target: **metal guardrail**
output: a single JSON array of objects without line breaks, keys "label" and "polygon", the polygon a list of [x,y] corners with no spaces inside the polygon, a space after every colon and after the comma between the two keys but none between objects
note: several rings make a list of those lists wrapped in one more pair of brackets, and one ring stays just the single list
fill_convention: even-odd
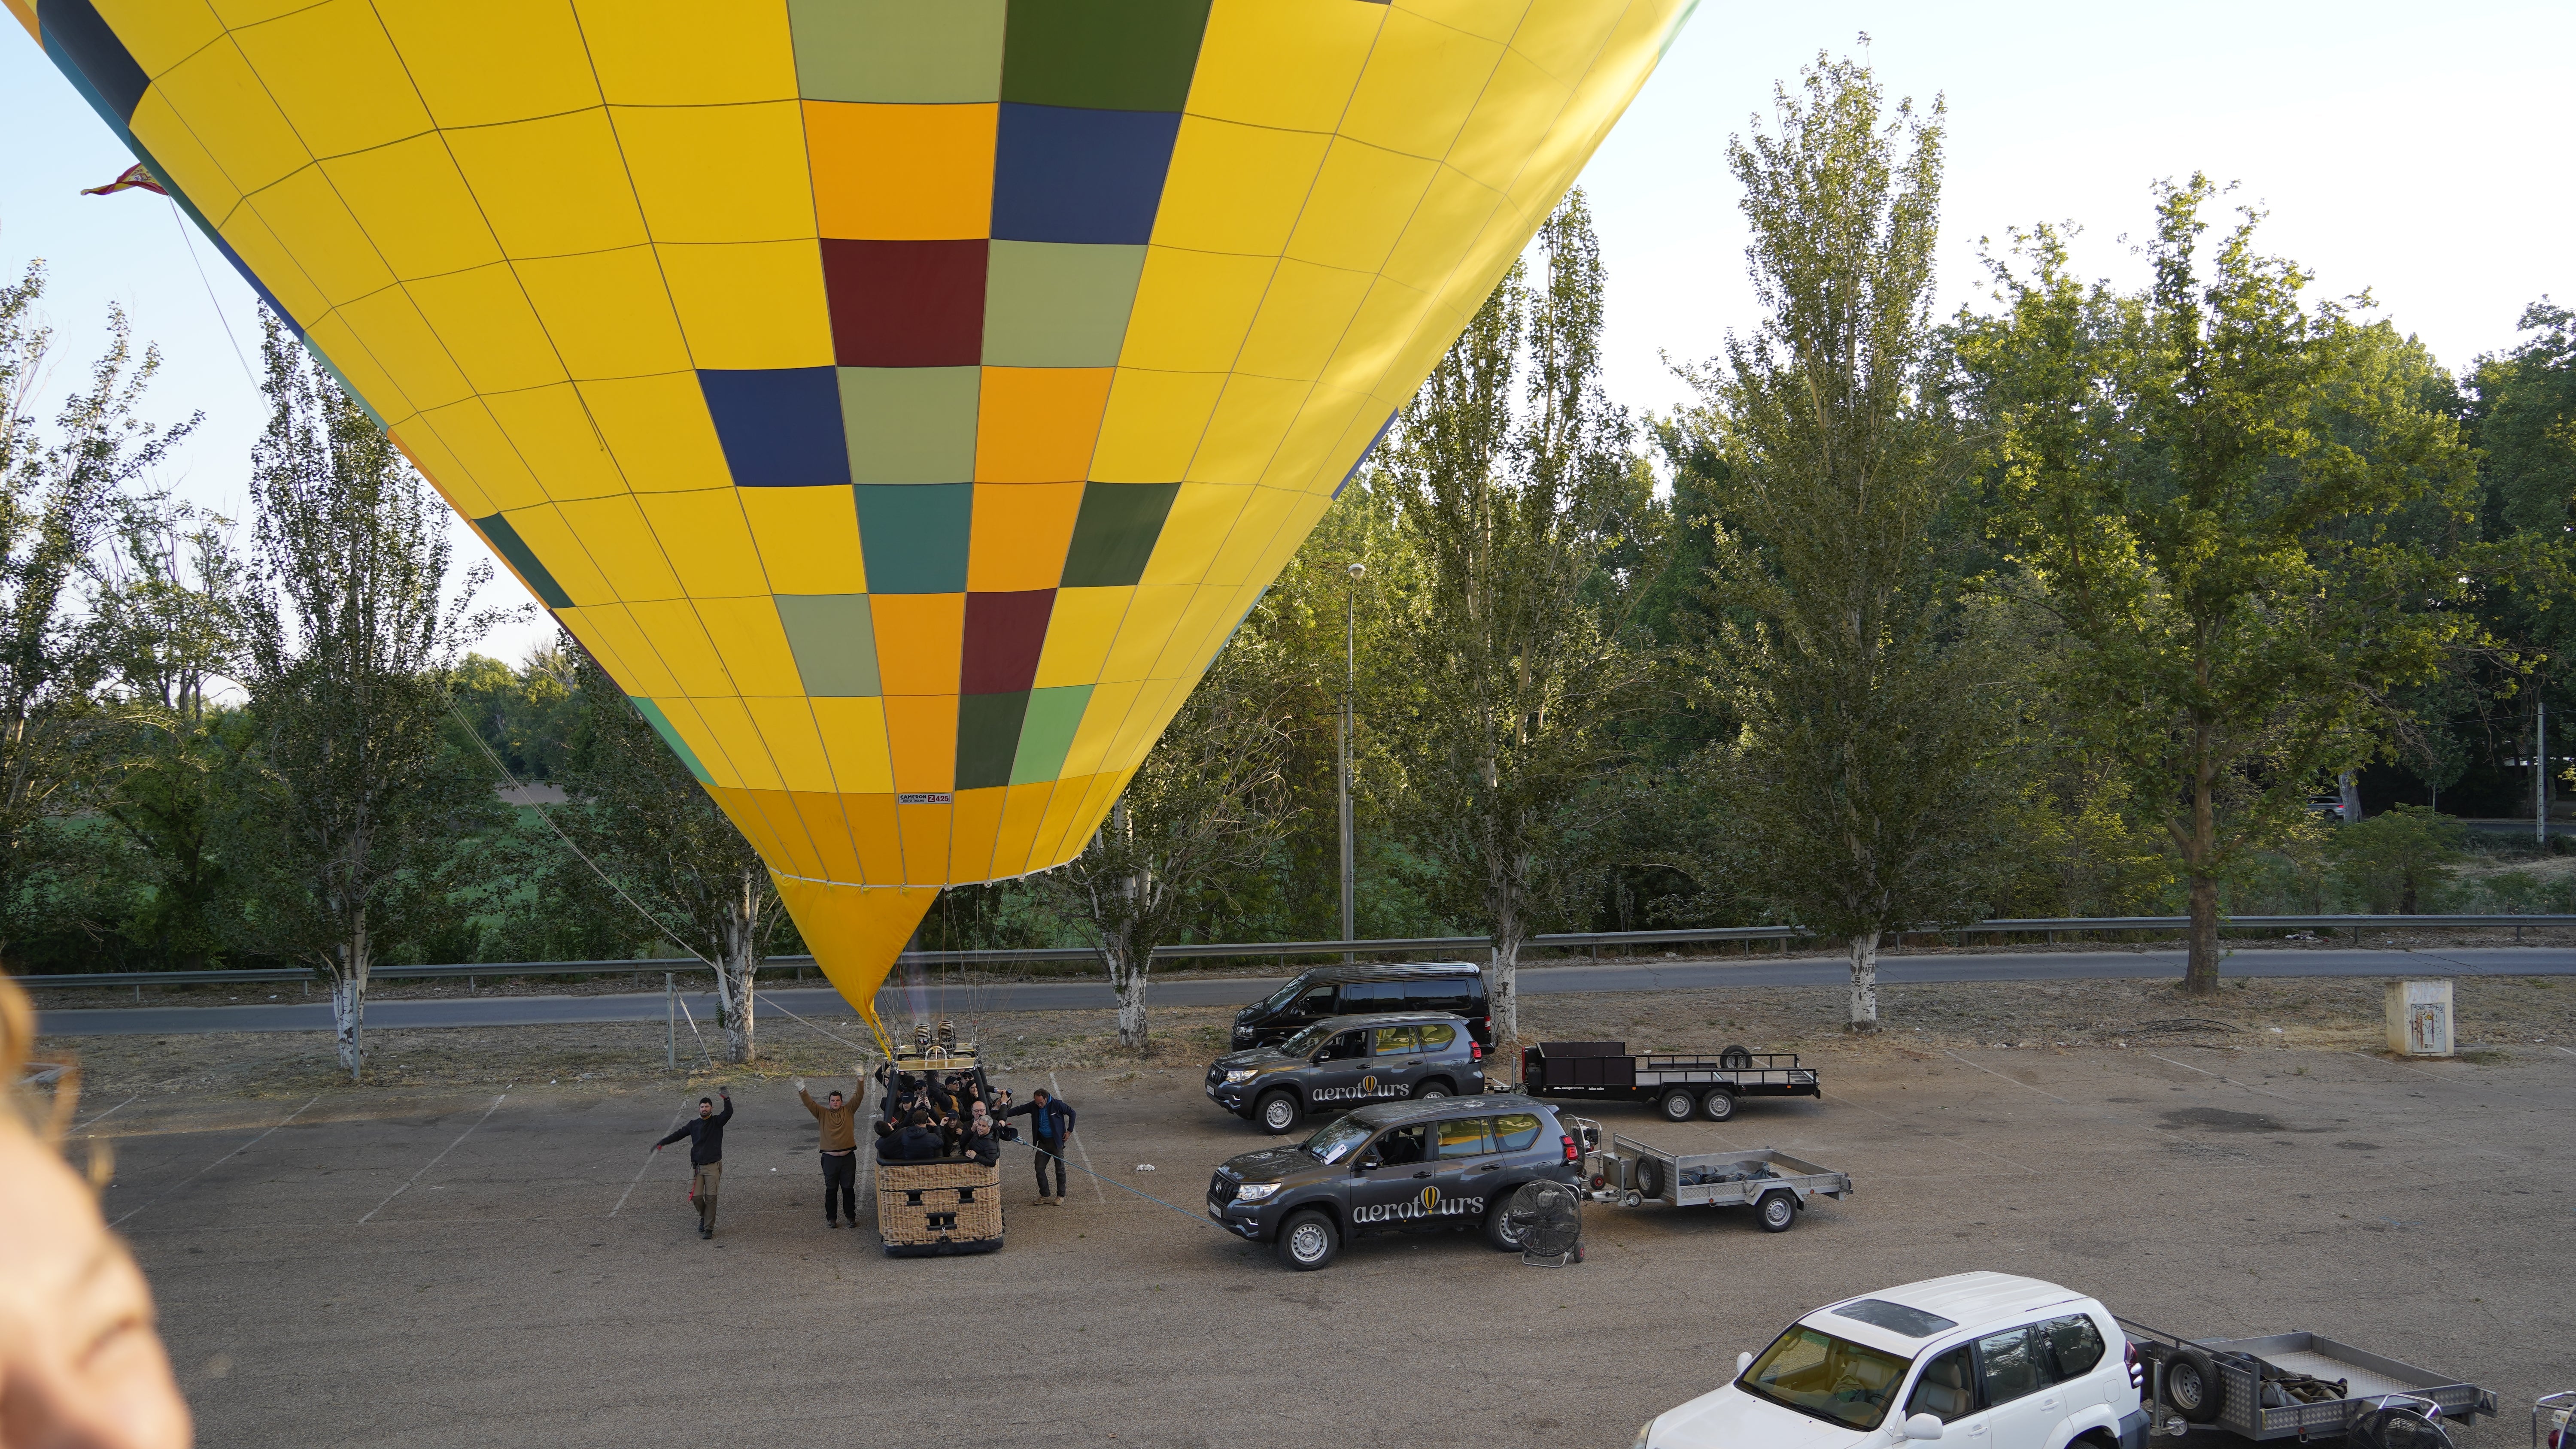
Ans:
[{"label": "metal guardrail", "polygon": [[[1194,943],[1156,948],[1155,959],[1275,959],[1302,956],[1358,954],[1379,955],[1475,951],[1489,946],[1489,938],[1462,936],[1267,943]],[[2576,927],[2576,914],[2497,915],[2370,915],[2236,916],[2221,921],[2222,930],[2360,929],[2401,926],[2418,929]],[[406,979],[693,973],[708,969],[694,959],[463,963],[374,967],[372,978]],[[1538,934],[1525,945],[1548,951],[1733,941],[1811,940],[1814,933],[1792,925]],[[316,974],[296,967],[191,971],[84,973],[16,977],[25,988],[86,988],[307,982]],[[2188,916],[2085,918],[2002,918],[1953,927],[1923,927],[1906,935],[1985,936],[2186,930]],[[1076,947],[901,953],[897,966],[962,967],[1029,962],[1076,962],[1097,959],[1090,949]],[[765,957],[764,967],[804,968],[817,964],[811,955]]]}]

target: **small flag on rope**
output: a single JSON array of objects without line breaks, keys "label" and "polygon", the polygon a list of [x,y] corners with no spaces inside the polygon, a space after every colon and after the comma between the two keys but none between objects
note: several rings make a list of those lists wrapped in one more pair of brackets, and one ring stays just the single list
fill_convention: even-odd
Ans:
[{"label": "small flag on rope", "polygon": [[166,196],[168,192],[149,172],[144,165],[138,163],[128,168],[113,181],[103,186],[85,189],[80,194],[86,196],[105,195],[128,189],[138,188]]}]

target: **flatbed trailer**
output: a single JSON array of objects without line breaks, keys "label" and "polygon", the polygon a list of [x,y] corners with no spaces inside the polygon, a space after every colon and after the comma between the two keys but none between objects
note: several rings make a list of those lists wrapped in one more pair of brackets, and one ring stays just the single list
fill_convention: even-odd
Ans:
[{"label": "flatbed trailer", "polygon": [[1739,1096],[1822,1096],[1817,1070],[1801,1066],[1795,1053],[1756,1053],[1738,1045],[1707,1053],[1628,1052],[1626,1042],[1567,1042],[1544,1042],[1522,1051],[1520,1092],[1539,1097],[1585,1100],[1632,1100],[1651,1104],[1666,1120],[1678,1122],[1697,1116],[1720,1122],[1733,1117]]},{"label": "flatbed trailer", "polygon": [[1572,1117],[1584,1150],[1583,1188],[1593,1201],[1635,1208],[1650,1202],[1672,1207],[1753,1206],[1764,1231],[1783,1232],[1794,1226],[1796,1214],[1819,1196],[1846,1201],[1854,1191],[1849,1175],[1767,1148],[1687,1154],[1670,1152],[1625,1136],[1605,1135],[1597,1123]]},{"label": "flatbed trailer", "polygon": [[2142,1393],[2155,1432],[2177,1436],[2196,1427],[2220,1429],[2252,1441],[2343,1437],[2358,1419],[2391,1408],[2445,1421],[2472,1422],[2478,1414],[2498,1414],[2497,1396],[2446,1373],[2422,1369],[2305,1331],[2238,1339],[2187,1339],[2123,1318],[2118,1319],[2138,1353]]}]

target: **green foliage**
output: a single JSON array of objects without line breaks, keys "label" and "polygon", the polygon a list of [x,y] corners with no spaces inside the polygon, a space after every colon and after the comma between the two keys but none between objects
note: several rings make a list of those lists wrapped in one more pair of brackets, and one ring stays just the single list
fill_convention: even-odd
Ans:
[{"label": "green foliage", "polygon": [[2456,820],[2419,806],[2398,805],[2392,811],[2333,829],[2325,849],[2338,885],[2362,912],[2378,914],[2437,913],[2448,909],[2453,891],[2452,868],[2462,860],[2466,829]]},{"label": "green foliage", "polygon": [[1706,787],[1723,805],[1723,857],[1752,893],[1789,918],[1852,943],[1851,1026],[1876,1027],[1875,953],[1883,932],[1980,916],[1994,891],[2014,773],[2011,684],[2001,651],[1958,606],[1962,587],[1941,547],[1940,521],[1967,478],[1966,454],[1938,389],[1930,307],[1940,179],[1941,107],[1918,119],[1907,102],[1889,112],[1866,68],[1819,58],[1799,96],[1777,91],[1777,131],[1732,144],[1729,161],[1745,189],[1755,290],[1766,315],[1751,336],[1730,337],[1722,368],[1700,380],[1707,405],[1692,421],[1728,464],[1726,482],[1713,490],[1708,602],[1717,621],[1703,655],[1708,690],[1740,729],[1700,758]]},{"label": "green foliage", "polygon": [[2086,753],[2125,772],[2134,802],[2162,825],[2189,885],[2194,928],[2188,980],[2196,990],[2215,984],[2220,883],[2232,859],[2289,833],[2317,782],[2374,754],[2396,724],[2391,691],[2427,681],[2481,636],[2474,618],[2446,606],[2479,560],[2473,545],[2425,527],[2471,517],[2476,502],[2471,458],[2453,419],[2429,408],[2413,378],[2391,361],[2394,332],[2356,322],[2342,303],[2305,303],[2306,271],[2255,246],[2256,212],[2208,246],[2203,213],[2217,189],[2198,177],[2160,190],[2151,287],[2132,295],[2076,278],[2061,234],[2044,227],[2016,238],[2019,263],[1991,262],[2003,314],[1959,319],[1956,342],[1967,389],[1994,439],[1995,531],[2036,587],[2026,594],[2071,640],[2064,685]]},{"label": "green foliage", "polygon": [[499,809],[486,781],[452,750],[448,677],[462,648],[489,619],[470,612],[473,593],[489,576],[488,564],[466,572],[451,599],[445,507],[378,428],[271,318],[263,346],[272,419],[252,458],[258,569],[242,596],[241,678],[250,695],[251,736],[223,824],[251,903],[243,926],[265,950],[309,964],[331,987],[341,1060],[355,1078],[364,1065],[363,1016],[369,969],[385,940],[432,929],[456,912],[453,840],[488,825]]}]

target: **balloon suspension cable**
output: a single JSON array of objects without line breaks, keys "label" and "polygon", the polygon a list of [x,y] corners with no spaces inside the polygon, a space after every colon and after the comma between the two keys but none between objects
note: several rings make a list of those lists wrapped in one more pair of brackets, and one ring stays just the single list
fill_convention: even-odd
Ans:
[{"label": "balloon suspension cable", "polygon": [[[766,1003],[769,1009],[780,1012],[821,1035],[854,1051],[867,1052],[871,1048],[850,1041],[799,1015],[779,1003],[773,995]],[[880,1030],[877,1034],[880,1045],[886,1047],[885,1055],[891,1060],[890,1045]]]},{"label": "balloon suspension cable", "polygon": [[259,380],[249,367],[222,306],[215,294],[194,243],[194,237],[176,198],[169,198],[171,212],[212,307],[246,378],[255,389],[259,386]]},{"label": "balloon suspension cable", "polygon": [[[1202,1213],[1189,1210],[1090,1169],[1057,1153],[1045,1153],[1061,1165],[1179,1214],[1197,1224],[1223,1232],[1227,1230],[1212,1222]],[[1034,1151],[1041,1151],[1032,1144],[1005,1140],[997,1146],[1028,1146]]]},{"label": "balloon suspension cable", "polygon": [[692,1032],[710,1069],[714,1070],[716,1065],[699,1029],[695,1023],[694,1016],[684,996],[674,997],[686,1021],[691,1026]]},{"label": "balloon suspension cable", "polygon": [[[546,805],[532,803],[528,808],[533,809],[560,841],[605,884],[674,944],[722,979],[722,971],[672,931],[614,880],[555,824]],[[514,791],[525,788],[483,737],[460,713],[451,697],[450,714],[493,764]]]}]

